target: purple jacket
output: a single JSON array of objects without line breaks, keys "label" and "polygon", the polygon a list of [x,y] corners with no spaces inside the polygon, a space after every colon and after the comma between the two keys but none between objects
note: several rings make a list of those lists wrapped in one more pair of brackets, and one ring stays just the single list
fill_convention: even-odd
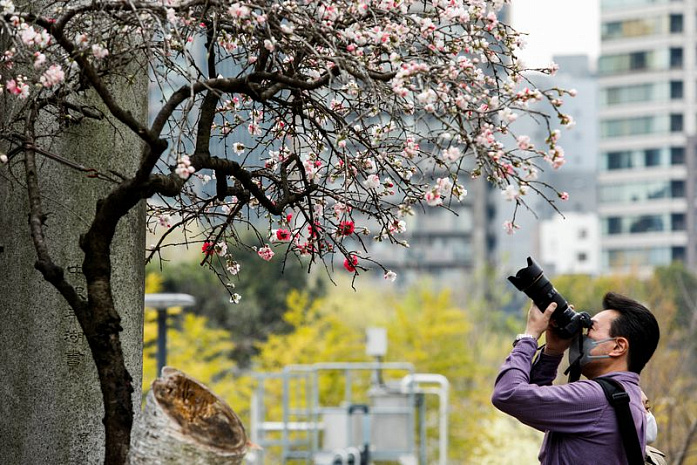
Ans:
[{"label": "purple jacket", "polygon": [[[546,433],[538,458],[542,465],[627,465],[627,461],[614,409],[608,402],[600,385],[594,381],[584,380],[562,385],[552,385],[562,356],[548,356],[541,353],[534,366],[532,362],[538,345],[531,337],[519,341],[501,367],[491,399],[495,407],[527,425]],[[641,399],[638,374],[631,372],[616,372],[605,375],[621,382],[630,397],[631,410],[643,450],[645,446],[645,417]]]}]

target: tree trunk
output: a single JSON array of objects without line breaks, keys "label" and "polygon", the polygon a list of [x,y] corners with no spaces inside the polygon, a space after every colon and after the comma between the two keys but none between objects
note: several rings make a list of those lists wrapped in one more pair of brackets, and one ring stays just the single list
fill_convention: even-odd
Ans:
[{"label": "tree trunk", "polygon": [[134,465],[213,465],[217,464],[234,465],[241,464],[247,451],[248,441],[244,427],[239,418],[226,402],[217,396],[208,388],[187,375],[171,367],[164,367],[160,378],[153,382],[151,391],[147,395],[146,405],[140,421],[134,427],[129,464]]}]

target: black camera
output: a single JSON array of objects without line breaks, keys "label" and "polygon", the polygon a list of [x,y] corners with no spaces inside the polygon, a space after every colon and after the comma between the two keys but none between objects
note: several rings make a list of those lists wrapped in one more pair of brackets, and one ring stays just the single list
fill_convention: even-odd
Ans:
[{"label": "black camera", "polygon": [[524,292],[542,312],[554,301],[558,306],[551,317],[557,332],[563,338],[568,339],[573,337],[584,328],[590,328],[592,324],[590,315],[586,312],[574,312],[561,294],[559,294],[551,283],[543,274],[543,269],[529,256],[527,260],[528,266],[519,270],[514,277],[509,275],[508,279],[520,291]]}]

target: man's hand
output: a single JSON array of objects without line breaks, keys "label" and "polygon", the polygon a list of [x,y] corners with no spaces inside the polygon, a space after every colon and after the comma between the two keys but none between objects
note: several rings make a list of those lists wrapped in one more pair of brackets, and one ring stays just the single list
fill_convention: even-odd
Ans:
[{"label": "man's hand", "polygon": [[568,349],[572,342],[574,338],[561,338],[557,332],[551,324],[545,334],[545,347],[544,352],[548,355],[562,355]]},{"label": "man's hand", "polygon": [[556,303],[552,302],[543,313],[533,302],[529,310],[525,333],[533,336],[537,339],[549,328],[551,331],[550,323],[550,319],[557,307]]}]

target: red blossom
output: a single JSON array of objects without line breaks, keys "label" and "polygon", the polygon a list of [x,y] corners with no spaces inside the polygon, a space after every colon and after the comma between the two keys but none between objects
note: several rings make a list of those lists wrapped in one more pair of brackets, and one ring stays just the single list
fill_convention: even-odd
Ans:
[{"label": "red blossom", "polygon": [[344,260],[344,264],[343,265],[346,270],[350,272],[355,272],[358,261],[357,257],[354,255],[350,255],[349,257]]},{"label": "red blossom", "polygon": [[213,243],[208,241],[207,241],[203,243],[202,248],[202,253],[203,253],[207,256],[209,256],[215,253],[215,247]]},{"label": "red blossom", "polygon": [[318,237],[320,230],[319,222],[315,221],[315,225],[309,225],[308,228],[308,232],[311,238],[315,238]]},{"label": "red blossom", "polygon": [[291,240],[291,234],[289,230],[285,229],[279,229],[277,230],[276,231],[276,238],[280,241],[286,242]]},{"label": "red blossom", "polygon": [[355,231],[355,226],[353,221],[341,221],[337,232],[341,235],[347,236],[351,234]]}]

